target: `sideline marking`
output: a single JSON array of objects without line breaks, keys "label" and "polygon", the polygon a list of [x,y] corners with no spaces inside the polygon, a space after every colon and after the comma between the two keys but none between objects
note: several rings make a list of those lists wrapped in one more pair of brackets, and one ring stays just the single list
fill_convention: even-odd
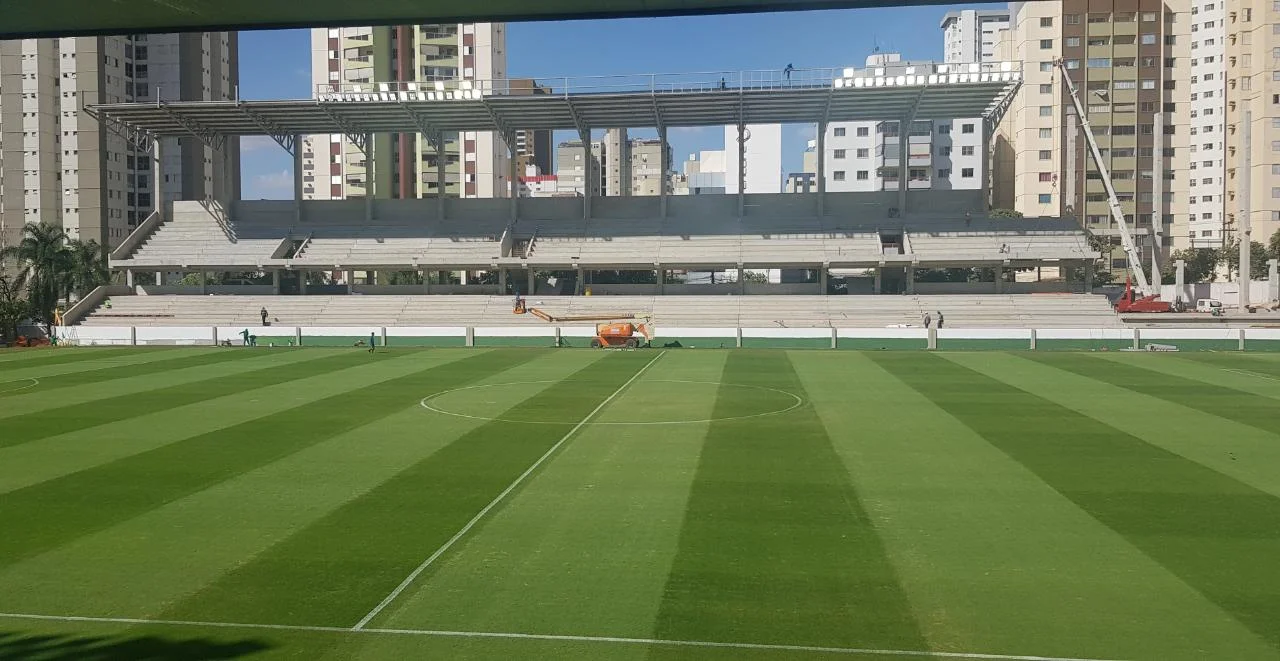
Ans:
[{"label": "sideline marking", "polygon": [[1280,381],[1280,378],[1269,375],[1254,372],[1247,370],[1227,368],[1220,368],[1226,371],[1243,375],[1275,381]]},{"label": "sideline marking", "polygon": [[600,636],[581,636],[573,635],[378,628],[354,629],[343,627],[173,620],[113,617],[64,616],[10,613],[0,613],[0,618],[63,622],[102,623],[173,626],[320,632],[347,634],[374,634],[437,637],[517,639],[552,641],[608,643],[794,652],[807,652],[856,656],[863,655],[953,659],[973,659],[995,661],[1117,661],[1111,659],[960,652],[854,648],[778,644],[744,643]]},{"label": "sideline marking", "polygon": [[16,392],[28,389],[38,386],[41,382],[35,378],[26,378],[24,379],[19,379],[0,383],[17,383],[26,381],[30,381],[30,384],[22,387],[3,390],[0,390],[0,394],[3,394],[12,392]]},{"label": "sideline marking", "polygon": [[[593,425],[628,426],[697,424],[746,419],[778,415],[789,412],[803,405],[805,400],[793,393],[780,389],[749,384],[740,384],[706,381],[661,379],[653,379],[649,383],[680,383],[738,387],[774,392],[791,397],[795,401],[786,408],[759,413],[737,416],[691,420],[655,421],[622,421],[590,422]],[[570,425],[574,422],[520,420],[507,418],[478,416],[450,411],[433,406],[431,402],[443,396],[456,392],[475,389],[516,385],[531,385],[559,382],[552,380],[541,380],[472,385],[443,391],[424,398],[420,401],[420,405],[427,410],[445,415],[482,421],[495,421],[511,423],[539,425]]]},{"label": "sideline marking", "polygon": [[388,595],[356,624],[351,628],[355,631],[361,630],[374,618],[379,614],[416,580],[416,578],[446,552],[520,484],[593,418],[664,355],[664,350],[647,363],[589,413],[563,436],[549,449],[481,510],[464,526],[416,568]]}]

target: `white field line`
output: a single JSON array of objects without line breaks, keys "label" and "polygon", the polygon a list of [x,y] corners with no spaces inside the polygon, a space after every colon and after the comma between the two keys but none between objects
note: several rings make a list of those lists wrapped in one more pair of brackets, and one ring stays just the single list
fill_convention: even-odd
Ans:
[{"label": "white field line", "polygon": [[351,629],[361,630],[388,606],[428,568],[466,534],[495,507],[500,503],[565,443],[620,394],[643,374],[665,354],[664,350],[647,363],[574,426],[549,449],[481,510],[464,526],[409,574],[399,585],[357,623]]},{"label": "white field line", "polygon": [[742,643],[601,636],[584,636],[549,634],[374,628],[353,629],[344,627],[145,619],[138,618],[63,616],[13,613],[0,613],[0,618],[42,621],[190,627],[207,627],[231,629],[270,630],[368,635],[374,634],[412,636],[493,639],[506,639],[646,645],[790,652],[804,652],[858,656],[890,656],[938,659],[972,659],[990,661],[1116,661],[1110,659],[1001,654],[951,651],[927,651],[856,648],[777,644]]},{"label": "white field line", "polygon": [[[786,408],[752,414],[714,418],[664,421],[624,421],[590,422],[594,426],[655,426],[697,424],[739,420],[777,415],[789,412],[803,405],[804,400],[793,393],[780,389],[749,384],[740,384],[706,381],[654,379],[647,383],[678,383],[736,387],[774,392],[790,397],[794,402]],[[544,384],[558,382],[551,380],[511,382],[473,385],[442,391],[424,398],[420,402],[421,407],[434,413],[467,419],[535,425],[573,425],[574,421],[538,421],[474,415],[446,410],[432,403],[439,398],[457,392],[487,388],[507,386]]]},{"label": "white field line", "polygon": [[1280,379],[1270,375],[1255,372],[1248,370],[1225,368],[1220,368],[1225,371],[1238,374],[1275,381],[1280,381]]},{"label": "white field line", "polygon": [[29,382],[28,385],[16,388],[4,389],[0,389],[0,393],[16,392],[32,388],[38,386],[41,382],[36,378],[24,378],[6,382],[0,382],[0,386],[6,383],[18,383]]}]

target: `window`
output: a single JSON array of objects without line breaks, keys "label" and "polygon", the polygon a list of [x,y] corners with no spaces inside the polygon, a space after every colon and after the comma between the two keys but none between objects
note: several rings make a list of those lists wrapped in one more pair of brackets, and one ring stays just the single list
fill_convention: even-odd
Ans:
[{"label": "window", "polygon": [[833,174],[833,179],[836,181],[845,181],[846,177],[846,171],[835,171]]},{"label": "window", "polygon": [[1153,79],[1144,79],[1140,81],[1140,88],[1144,90],[1150,90],[1156,88],[1156,81]]},{"label": "window", "polygon": [[1080,60],[1076,59],[1069,59],[1065,61],[1066,68],[1069,70],[1076,70],[1080,68]]},{"label": "window", "polygon": [[1041,182],[1053,182],[1053,174],[1049,172],[1040,172],[1037,179]]},{"label": "window", "polygon": [[1052,200],[1052,194],[1038,194],[1038,200],[1039,204],[1051,204]]},{"label": "window", "polygon": [[951,130],[951,124],[947,123],[938,125],[937,130],[939,134],[950,134]]},{"label": "window", "polygon": [[970,134],[974,133],[975,125],[971,123],[967,123],[962,125],[962,134]]},{"label": "window", "polygon": [[1088,23],[1094,24],[1110,22],[1110,15],[1103,13],[1090,13],[1088,16]]},{"label": "window", "polygon": [[846,127],[835,127],[833,130],[833,135],[836,137],[844,137],[846,134]]},{"label": "window", "polygon": [[1067,37],[1065,45],[1069,48],[1076,48],[1080,46],[1081,42],[1080,37]]},{"label": "window", "polygon": [[1053,26],[1053,21],[1052,17],[1043,17],[1039,19],[1040,27],[1044,28],[1048,28]]},{"label": "window", "polygon": [[865,137],[869,136],[869,127],[857,127],[856,135],[859,137]]},{"label": "window", "polygon": [[1156,14],[1152,12],[1143,12],[1140,19],[1144,22],[1153,22],[1157,20]]},{"label": "window", "polygon": [[869,179],[869,171],[856,171],[856,179],[860,181],[864,181]]},{"label": "window", "polygon": [[1043,139],[1052,139],[1052,128],[1039,128],[1039,137]]},{"label": "window", "polygon": [[1114,88],[1117,90],[1127,90],[1136,89],[1137,85],[1136,81],[1128,80],[1130,81],[1119,80],[1114,82]]},{"label": "window", "polygon": [[1044,50],[1048,50],[1053,48],[1053,39],[1042,39],[1039,41],[1040,49]]},{"label": "window", "polygon": [[950,169],[938,169],[938,179],[947,179],[950,177],[951,171]]},{"label": "window", "polygon": [[1043,117],[1047,117],[1052,116],[1052,106],[1039,106],[1039,116]]},{"label": "window", "polygon": [[975,152],[975,146],[962,146],[962,156],[973,156]]},{"label": "window", "polygon": [[1052,72],[1053,68],[1053,63],[1048,61],[1044,62],[1040,62],[1039,66],[1041,72],[1047,73]]},{"label": "window", "polygon": [[1156,34],[1147,33],[1140,36],[1140,43],[1144,45],[1152,45],[1156,43]]},{"label": "window", "polygon": [[1078,25],[1082,23],[1081,18],[1082,18],[1080,14],[1068,14],[1064,16],[1064,23],[1071,25]]},{"label": "window", "polygon": [[846,149],[835,149],[833,157],[835,159],[846,159]]},{"label": "window", "polygon": [[1052,159],[1052,150],[1038,150],[1038,160],[1047,161]]},{"label": "window", "polygon": [[949,157],[952,152],[952,146],[944,146],[939,148],[939,155],[945,157]]},{"label": "window", "polygon": [[869,148],[861,148],[856,150],[856,156],[859,158],[865,158],[869,157]]},{"label": "window", "polygon": [[1111,68],[1111,62],[1110,58],[1088,58],[1085,65],[1089,68]]},{"label": "window", "polygon": [[974,168],[963,168],[961,172],[961,178],[973,178],[974,174]]},{"label": "window", "polygon": [[1039,92],[1042,94],[1051,94],[1053,90],[1052,89],[1052,84],[1040,84],[1039,87]]}]

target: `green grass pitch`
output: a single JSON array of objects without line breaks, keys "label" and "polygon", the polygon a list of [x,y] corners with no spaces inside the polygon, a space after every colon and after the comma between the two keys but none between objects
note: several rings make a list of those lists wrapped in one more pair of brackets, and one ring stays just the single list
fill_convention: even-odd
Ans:
[{"label": "green grass pitch", "polygon": [[1280,355],[709,350],[611,352],[562,349],[191,349],[82,348],[0,352],[0,659],[625,659],[629,660],[1028,659],[1271,660],[1280,659]]}]

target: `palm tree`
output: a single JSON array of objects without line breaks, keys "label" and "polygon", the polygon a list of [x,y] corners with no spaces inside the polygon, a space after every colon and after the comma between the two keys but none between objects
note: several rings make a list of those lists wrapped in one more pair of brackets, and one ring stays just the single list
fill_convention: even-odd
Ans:
[{"label": "palm tree", "polygon": [[96,241],[91,240],[86,243],[78,240],[70,240],[65,247],[67,269],[64,274],[63,283],[69,301],[73,293],[77,299],[82,298],[95,288],[108,282],[110,278],[110,271],[101,247]]},{"label": "palm tree", "polygon": [[61,228],[47,223],[29,223],[24,227],[22,240],[18,244],[5,249],[2,256],[14,259],[17,265],[15,284],[19,289],[25,287],[28,295],[29,311],[37,321],[43,322],[47,330],[51,330],[54,311],[64,287],[65,275],[68,271],[69,255],[65,248],[67,237]]}]

